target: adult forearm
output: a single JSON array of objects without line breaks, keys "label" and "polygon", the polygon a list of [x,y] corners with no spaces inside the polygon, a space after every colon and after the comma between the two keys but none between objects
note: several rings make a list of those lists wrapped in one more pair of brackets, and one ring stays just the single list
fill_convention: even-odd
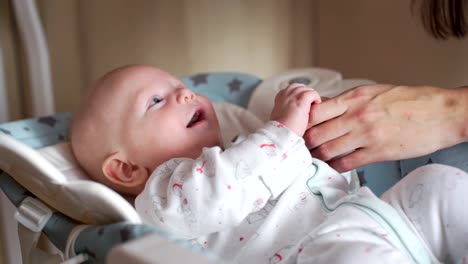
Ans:
[{"label": "adult forearm", "polygon": [[459,127],[457,130],[460,138],[460,142],[464,142],[468,141],[468,86],[452,89],[450,91],[451,95],[450,96],[449,102],[455,102],[456,114],[458,117],[458,123]]}]

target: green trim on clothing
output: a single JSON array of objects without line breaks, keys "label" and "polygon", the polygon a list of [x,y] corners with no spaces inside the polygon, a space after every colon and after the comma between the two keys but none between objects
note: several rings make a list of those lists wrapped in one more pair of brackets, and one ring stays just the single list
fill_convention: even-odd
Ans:
[{"label": "green trim on clothing", "polygon": [[321,172],[321,166],[315,164],[316,160],[314,159],[314,165],[316,168],[315,174],[307,180],[306,184],[309,190],[320,202],[325,211],[331,212],[342,206],[351,206],[363,211],[371,217],[386,230],[395,236],[389,236],[393,239],[392,243],[402,250],[408,253],[416,263],[440,263],[430,251],[425,247],[423,243],[413,232],[400,216],[396,210],[387,203],[381,200],[377,197],[373,195],[369,196],[361,192],[367,189],[370,191],[367,187],[363,187],[353,190],[349,193],[345,193],[343,190],[321,184],[315,184],[323,181],[327,175]]}]

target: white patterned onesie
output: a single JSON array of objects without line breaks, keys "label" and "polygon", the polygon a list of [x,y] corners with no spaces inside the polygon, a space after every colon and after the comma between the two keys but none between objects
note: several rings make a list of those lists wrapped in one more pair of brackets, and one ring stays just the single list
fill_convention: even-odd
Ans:
[{"label": "white patterned onesie", "polygon": [[312,158],[302,139],[281,124],[271,121],[261,129],[225,150],[218,147],[204,148],[198,159],[178,158],[167,161],[153,172],[142,193],[136,197],[135,207],[145,222],[155,225],[180,237],[192,240],[213,253],[226,263],[370,263],[434,263],[438,262],[424,236],[418,234],[418,229],[402,216],[402,210],[396,210],[386,203],[374,196],[367,187],[352,189],[344,177],[323,162]]}]

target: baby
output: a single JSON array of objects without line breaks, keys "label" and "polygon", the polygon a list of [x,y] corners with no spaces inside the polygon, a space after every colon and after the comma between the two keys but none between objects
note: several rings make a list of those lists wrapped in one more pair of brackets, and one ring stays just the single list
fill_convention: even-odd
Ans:
[{"label": "baby", "polygon": [[81,165],[92,178],[123,194],[136,195],[135,206],[144,221],[199,244],[219,256],[223,261],[237,263],[348,263],[352,260],[361,263],[435,263],[441,261],[466,263],[468,248],[467,229],[468,213],[464,209],[465,191],[468,186],[468,174],[457,169],[440,165],[429,165],[413,172],[385,194],[382,202],[366,187],[352,189],[344,177],[322,161],[312,158],[302,138],[307,128],[311,105],[321,101],[316,91],[301,84],[293,84],[277,93],[270,120],[264,127],[246,137],[240,137],[228,148],[222,149],[220,128],[213,107],[208,99],[189,90],[178,79],[159,69],[141,65],[132,65],[113,70],[99,80],[75,116],[71,130],[71,141],[74,154]]}]

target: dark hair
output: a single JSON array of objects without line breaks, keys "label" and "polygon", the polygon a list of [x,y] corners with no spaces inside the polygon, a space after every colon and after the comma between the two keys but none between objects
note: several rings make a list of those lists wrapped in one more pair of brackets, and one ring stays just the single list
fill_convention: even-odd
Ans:
[{"label": "dark hair", "polygon": [[[462,38],[466,35],[467,25],[465,19],[465,12],[466,0],[412,0],[412,11],[419,7],[419,11],[424,28],[433,36],[437,39],[446,39],[450,37]],[[415,3],[420,2],[418,7]]]}]

